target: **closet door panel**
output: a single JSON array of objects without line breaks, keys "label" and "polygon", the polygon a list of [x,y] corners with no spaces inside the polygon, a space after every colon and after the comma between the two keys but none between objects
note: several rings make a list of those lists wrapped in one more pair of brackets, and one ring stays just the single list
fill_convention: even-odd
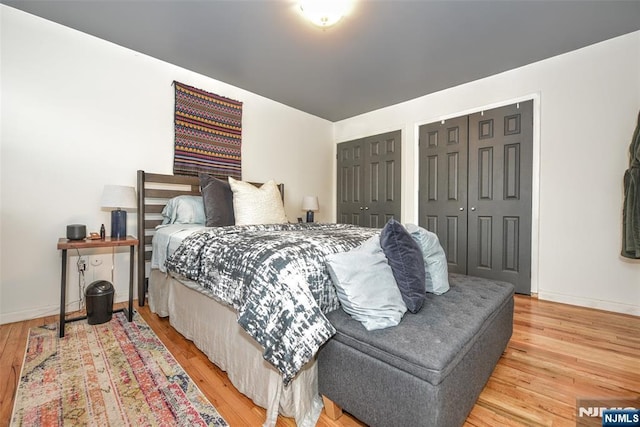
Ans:
[{"label": "closet door panel", "polygon": [[532,151],[533,101],[521,103],[469,115],[469,187],[468,274],[511,282],[515,285],[518,293],[530,294],[531,256],[531,231]]},{"label": "closet door panel", "polygon": [[338,210],[337,221],[340,223],[360,224],[362,219],[362,212],[359,208],[364,204],[362,183],[364,170],[362,163],[363,159],[362,143],[358,141],[341,144],[338,147],[338,169],[337,184],[338,182],[337,201]]},{"label": "closet door panel", "polygon": [[464,274],[466,273],[467,223],[467,127],[467,116],[421,126],[419,127],[419,225],[437,234],[447,257],[449,271]]},{"label": "closet door panel", "polygon": [[364,138],[364,142],[368,152],[368,157],[365,161],[365,166],[368,170],[367,177],[367,185],[365,189],[365,202],[364,213],[366,226],[376,228],[382,228],[388,219],[394,217],[400,222],[400,145],[401,131],[395,131],[379,135]]}]

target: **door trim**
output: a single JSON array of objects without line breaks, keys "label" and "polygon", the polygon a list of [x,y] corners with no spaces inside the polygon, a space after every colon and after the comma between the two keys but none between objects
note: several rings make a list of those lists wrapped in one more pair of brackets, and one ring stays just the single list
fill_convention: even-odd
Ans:
[{"label": "door trim", "polygon": [[[532,180],[531,251],[531,294],[537,294],[539,289],[539,224],[540,188],[540,155],[541,143],[540,139],[541,131],[540,122],[541,114],[541,92],[536,92],[530,94],[460,111],[414,123],[414,136],[413,147],[415,153],[419,153],[419,127],[431,123],[471,114],[486,110],[492,109],[530,100],[533,100],[533,135]],[[414,200],[419,200],[419,160],[418,154],[414,156]],[[415,203],[413,217],[417,219],[419,215],[419,203]]]}]

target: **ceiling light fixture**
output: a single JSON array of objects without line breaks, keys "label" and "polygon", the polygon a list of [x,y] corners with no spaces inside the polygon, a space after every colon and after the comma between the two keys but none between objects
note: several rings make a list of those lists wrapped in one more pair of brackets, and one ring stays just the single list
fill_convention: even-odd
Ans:
[{"label": "ceiling light fixture", "polygon": [[336,24],[347,12],[350,7],[351,0],[300,0],[299,2],[300,8],[304,16],[312,23],[322,28],[327,28]]}]

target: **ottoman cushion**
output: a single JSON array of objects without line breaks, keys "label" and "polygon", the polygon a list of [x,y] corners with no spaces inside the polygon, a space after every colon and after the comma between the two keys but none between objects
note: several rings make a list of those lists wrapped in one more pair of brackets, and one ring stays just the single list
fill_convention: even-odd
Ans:
[{"label": "ottoman cushion", "polygon": [[450,274],[450,290],[444,295],[427,294],[422,309],[416,314],[406,313],[399,325],[385,329],[368,332],[359,322],[354,320],[341,309],[329,313],[327,317],[336,328],[337,332],[333,339],[434,385],[440,384],[458,364],[485,329],[491,325],[494,317],[503,306],[510,303],[513,297],[514,289],[513,284],[475,277]]}]

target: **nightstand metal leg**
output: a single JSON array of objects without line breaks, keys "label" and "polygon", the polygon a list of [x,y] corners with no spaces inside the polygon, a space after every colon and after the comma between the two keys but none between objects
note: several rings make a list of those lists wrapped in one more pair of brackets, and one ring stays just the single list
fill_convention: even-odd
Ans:
[{"label": "nightstand metal leg", "polygon": [[60,307],[59,330],[59,336],[60,338],[64,337],[65,333],[65,315],[66,309],[65,305],[66,303],[65,299],[66,295],[66,287],[67,265],[67,250],[63,248],[62,253],[62,261],[61,284],[61,298]]},{"label": "nightstand metal leg", "polygon": [[133,244],[130,248],[130,257],[129,280],[129,292],[128,311],[127,315],[128,317],[128,321],[131,322],[133,315],[133,289],[134,267],[134,248]]}]

